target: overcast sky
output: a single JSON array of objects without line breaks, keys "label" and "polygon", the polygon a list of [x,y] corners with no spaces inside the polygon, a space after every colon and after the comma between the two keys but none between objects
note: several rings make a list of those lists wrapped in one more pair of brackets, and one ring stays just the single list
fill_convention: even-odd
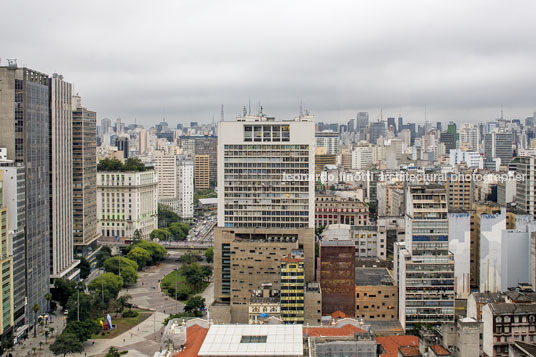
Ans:
[{"label": "overcast sky", "polygon": [[369,111],[371,119],[379,118],[381,105],[384,117],[401,115],[408,121],[423,122],[426,107],[428,121],[480,122],[499,118],[502,103],[506,118],[524,118],[536,111],[536,0],[471,0],[315,1],[274,0],[106,1],[15,1],[3,1],[0,25],[0,59],[16,58],[19,64],[48,73],[58,72],[74,85],[87,107],[98,112],[99,119],[122,117],[125,121],[153,125],[165,117],[173,125],[192,121],[209,122],[220,117],[220,106],[224,103],[226,120],[234,118],[250,98],[254,111],[260,100],[266,113],[282,119],[298,115],[300,102],[320,121],[342,122],[354,117],[358,111]]}]

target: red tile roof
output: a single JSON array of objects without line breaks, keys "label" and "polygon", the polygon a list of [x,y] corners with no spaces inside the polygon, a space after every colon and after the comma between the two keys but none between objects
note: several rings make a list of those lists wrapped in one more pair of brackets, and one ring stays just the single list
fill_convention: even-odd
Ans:
[{"label": "red tile roof", "polygon": [[179,352],[173,354],[173,357],[193,357],[198,356],[198,353],[201,347],[208,332],[208,329],[202,327],[198,325],[193,325],[187,328],[187,341],[185,345],[185,349],[183,351]]},{"label": "red tile roof", "polygon": [[364,333],[368,332],[352,325],[346,325],[340,328],[332,327],[303,327],[303,335],[307,334],[309,336],[325,337],[332,336],[336,337],[347,336],[352,336],[356,333]]},{"label": "red tile roof", "polygon": [[376,339],[377,343],[382,345],[383,348],[386,352],[381,355],[381,357],[398,357],[398,349],[403,346],[418,346],[418,336],[402,335],[398,336],[397,334],[392,336],[386,336],[380,337],[379,335]]},{"label": "red tile roof", "polygon": [[402,354],[403,356],[412,357],[421,356],[419,351],[418,347],[412,346],[403,346],[405,347],[400,347],[399,350]]},{"label": "red tile roof", "polygon": [[343,312],[339,310],[336,311],[331,314],[332,319],[333,318],[346,318],[346,314]]},{"label": "red tile roof", "polygon": [[441,345],[433,345],[429,347],[434,351],[434,352],[436,355],[441,356],[450,356],[450,352]]}]

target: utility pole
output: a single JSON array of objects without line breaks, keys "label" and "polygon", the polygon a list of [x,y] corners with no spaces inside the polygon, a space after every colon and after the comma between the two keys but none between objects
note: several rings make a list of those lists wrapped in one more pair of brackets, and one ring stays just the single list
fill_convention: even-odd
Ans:
[{"label": "utility pole", "polygon": [[178,269],[176,268],[174,268],[175,272],[175,291],[176,307],[176,313],[178,313],[178,306],[177,291],[178,275]]}]

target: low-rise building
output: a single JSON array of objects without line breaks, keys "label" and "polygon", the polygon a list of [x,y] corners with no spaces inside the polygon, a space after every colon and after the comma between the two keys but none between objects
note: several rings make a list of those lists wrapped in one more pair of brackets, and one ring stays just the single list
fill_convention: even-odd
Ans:
[{"label": "low-rise building", "polygon": [[536,304],[489,303],[483,307],[482,311],[483,331],[483,351],[485,355],[494,357],[509,356],[509,345],[517,341],[522,342],[532,343],[536,342]]},{"label": "low-rise building", "polygon": [[281,317],[280,302],[280,292],[272,289],[272,284],[263,284],[261,290],[253,290],[249,303],[249,324],[264,324],[269,318],[274,317],[280,319]]},{"label": "low-rise building", "polygon": [[398,320],[398,288],[394,283],[393,279],[389,272],[386,268],[355,268],[355,284],[356,304],[355,317],[367,320]]},{"label": "low-rise building", "polygon": [[350,197],[343,197],[332,192],[327,192],[325,193],[317,193],[315,197],[315,224],[317,227],[324,226],[331,224],[344,224],[360,226],[368,224],[369,214],[369,209],[367,205],[361,201]]}]

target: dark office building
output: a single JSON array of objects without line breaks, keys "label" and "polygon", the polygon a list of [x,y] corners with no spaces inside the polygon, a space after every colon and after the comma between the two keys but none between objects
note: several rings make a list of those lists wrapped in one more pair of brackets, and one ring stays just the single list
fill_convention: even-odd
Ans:
[{"label": "dark office building", "polygon": [[116,140],[115,145],[118,149],[119,151],[123,151],[123,156],[125,159],[129,157],[129,139],[126,137],[118,137]]},{"label": "dark office building", "polygon": [[318,276],[320,281],[322,297],[322,315],[329,315],[336,311],[342,311],[348,317],[353,317],[355,313],[355,244],[351,241],[324,241],[320,243],[320,260],[318,270]]},{"label": "dark office building", "polygon": [[[26,224],[25,240],[26,246],[26,292],[27,300],[26,319],[27,323],[32,322],[34,317],[34,313],[31,308],[38,303],[41,307],[41,313],[46,310],[46,303],[45,294],[49,291],[50,273],[50,247],[51,243],[50,206],[50,131],[49,76],[27,68],[18,68],[14,63],[6,67],[0,67],[0,91],[3,95],[4,100],[0,103],[0,147],[7,148],[8,159],[25,165],[25,186],[26,200],[25,204]],[[19,283],[14,282],[14,287]]]},{"label": "dark office building", "polygon": [[390,132],[391,131],[396,134],[397,133],[397,129],[394,116],[387,119],[387,128]]}]

